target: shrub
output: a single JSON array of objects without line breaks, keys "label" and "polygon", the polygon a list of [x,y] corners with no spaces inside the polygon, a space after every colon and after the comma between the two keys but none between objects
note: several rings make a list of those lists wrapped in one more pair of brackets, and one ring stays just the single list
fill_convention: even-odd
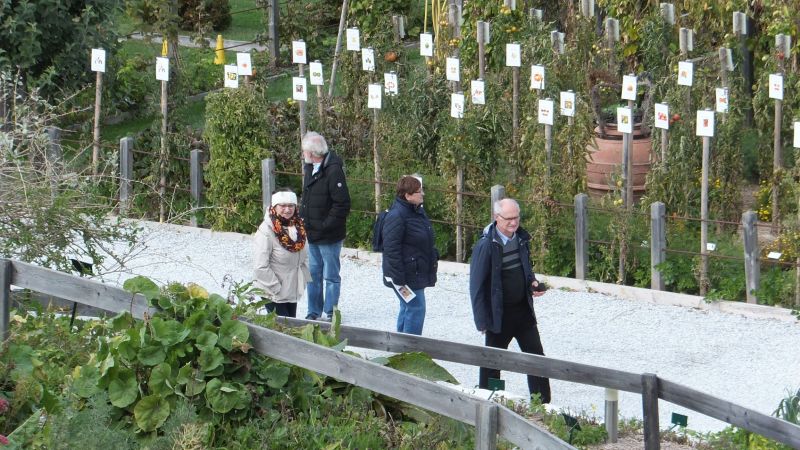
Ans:
[{"label": "shrub", "polygon": [[179,13],[181,20],[181,27],[186,30],[197,30],[210,23],[213,30],[220,31],[228,28],[231,23],[231,9],[228,0],[214,0],[210,1],[198,0],[181,0],[179,3]]}]

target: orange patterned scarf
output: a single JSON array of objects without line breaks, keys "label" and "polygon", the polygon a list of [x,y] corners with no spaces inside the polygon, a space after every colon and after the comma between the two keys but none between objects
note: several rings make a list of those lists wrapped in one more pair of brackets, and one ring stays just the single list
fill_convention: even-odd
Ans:
[{"label": "orange patterned scarf", "polygon": [[[291,252],[297,252],[304,248],[306,239],[306,233],[303,220],[299,216],[297,212],[288,220],[278,215],[274,207],[270,207],[269,214],[273,226],[273,230],[281,245],[287,250]],[[297,239],[293,240],[288,233],[288,228],[292,226],[296,227],[297,231]]]}]

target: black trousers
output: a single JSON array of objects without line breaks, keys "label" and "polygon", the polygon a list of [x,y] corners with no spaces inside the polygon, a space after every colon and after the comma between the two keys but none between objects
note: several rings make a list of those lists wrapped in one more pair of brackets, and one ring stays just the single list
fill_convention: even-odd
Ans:
[{"label": "black trousers", "polygon": [[[485,345],[489,347],[507,349],[512,339],[516,339],[522,352],[540,355],[544,355],[543,348],[535,319],[531,313],[530,308],[526,303],[520,307],[508,308],[504,311],[501,333],[493,333],[487,330],[485,334]],[[528,385],[530,394],[539,393],[542,403],[550,403],[551,397],[549,378],[528,375]],[[479,373],[479,388],[488,389],[488,378],[500,379],[500,370],[489,368],[481,367]]]},{"label": "black trousers", "polygon": [[293,318],[296,317],[297,303],[293,302],[285,303],[278,303],[273,302],[265,304],[265,308],[268,313],[275,311],[278,316],[291,317]]}]

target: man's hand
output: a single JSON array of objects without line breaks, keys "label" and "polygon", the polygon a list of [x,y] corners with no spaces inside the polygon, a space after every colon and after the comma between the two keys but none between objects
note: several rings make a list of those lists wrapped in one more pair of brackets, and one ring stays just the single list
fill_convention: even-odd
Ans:
[{"label": "man's hand", "polygon": [[532,294],[533,297],[539,297],[544,295],[546,293],[543,291],[533,291]]}]

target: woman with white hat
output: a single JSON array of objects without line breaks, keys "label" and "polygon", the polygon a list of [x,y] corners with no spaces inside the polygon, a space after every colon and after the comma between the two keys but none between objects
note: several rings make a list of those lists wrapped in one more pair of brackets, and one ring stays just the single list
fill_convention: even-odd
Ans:
[{"label": "woman with white hat", "polygon": [[297,195],[289,190],[280,190],[273,194],[271,200],[272,205],[254,236],[254,287],[263,290],[265,298],[271,301],[265,306],[268,312],[274,311],[281,316],[296,317],[297,302],[303,295],[307,284],[311,279],[308,263],[305,226],[297,211]]}]

